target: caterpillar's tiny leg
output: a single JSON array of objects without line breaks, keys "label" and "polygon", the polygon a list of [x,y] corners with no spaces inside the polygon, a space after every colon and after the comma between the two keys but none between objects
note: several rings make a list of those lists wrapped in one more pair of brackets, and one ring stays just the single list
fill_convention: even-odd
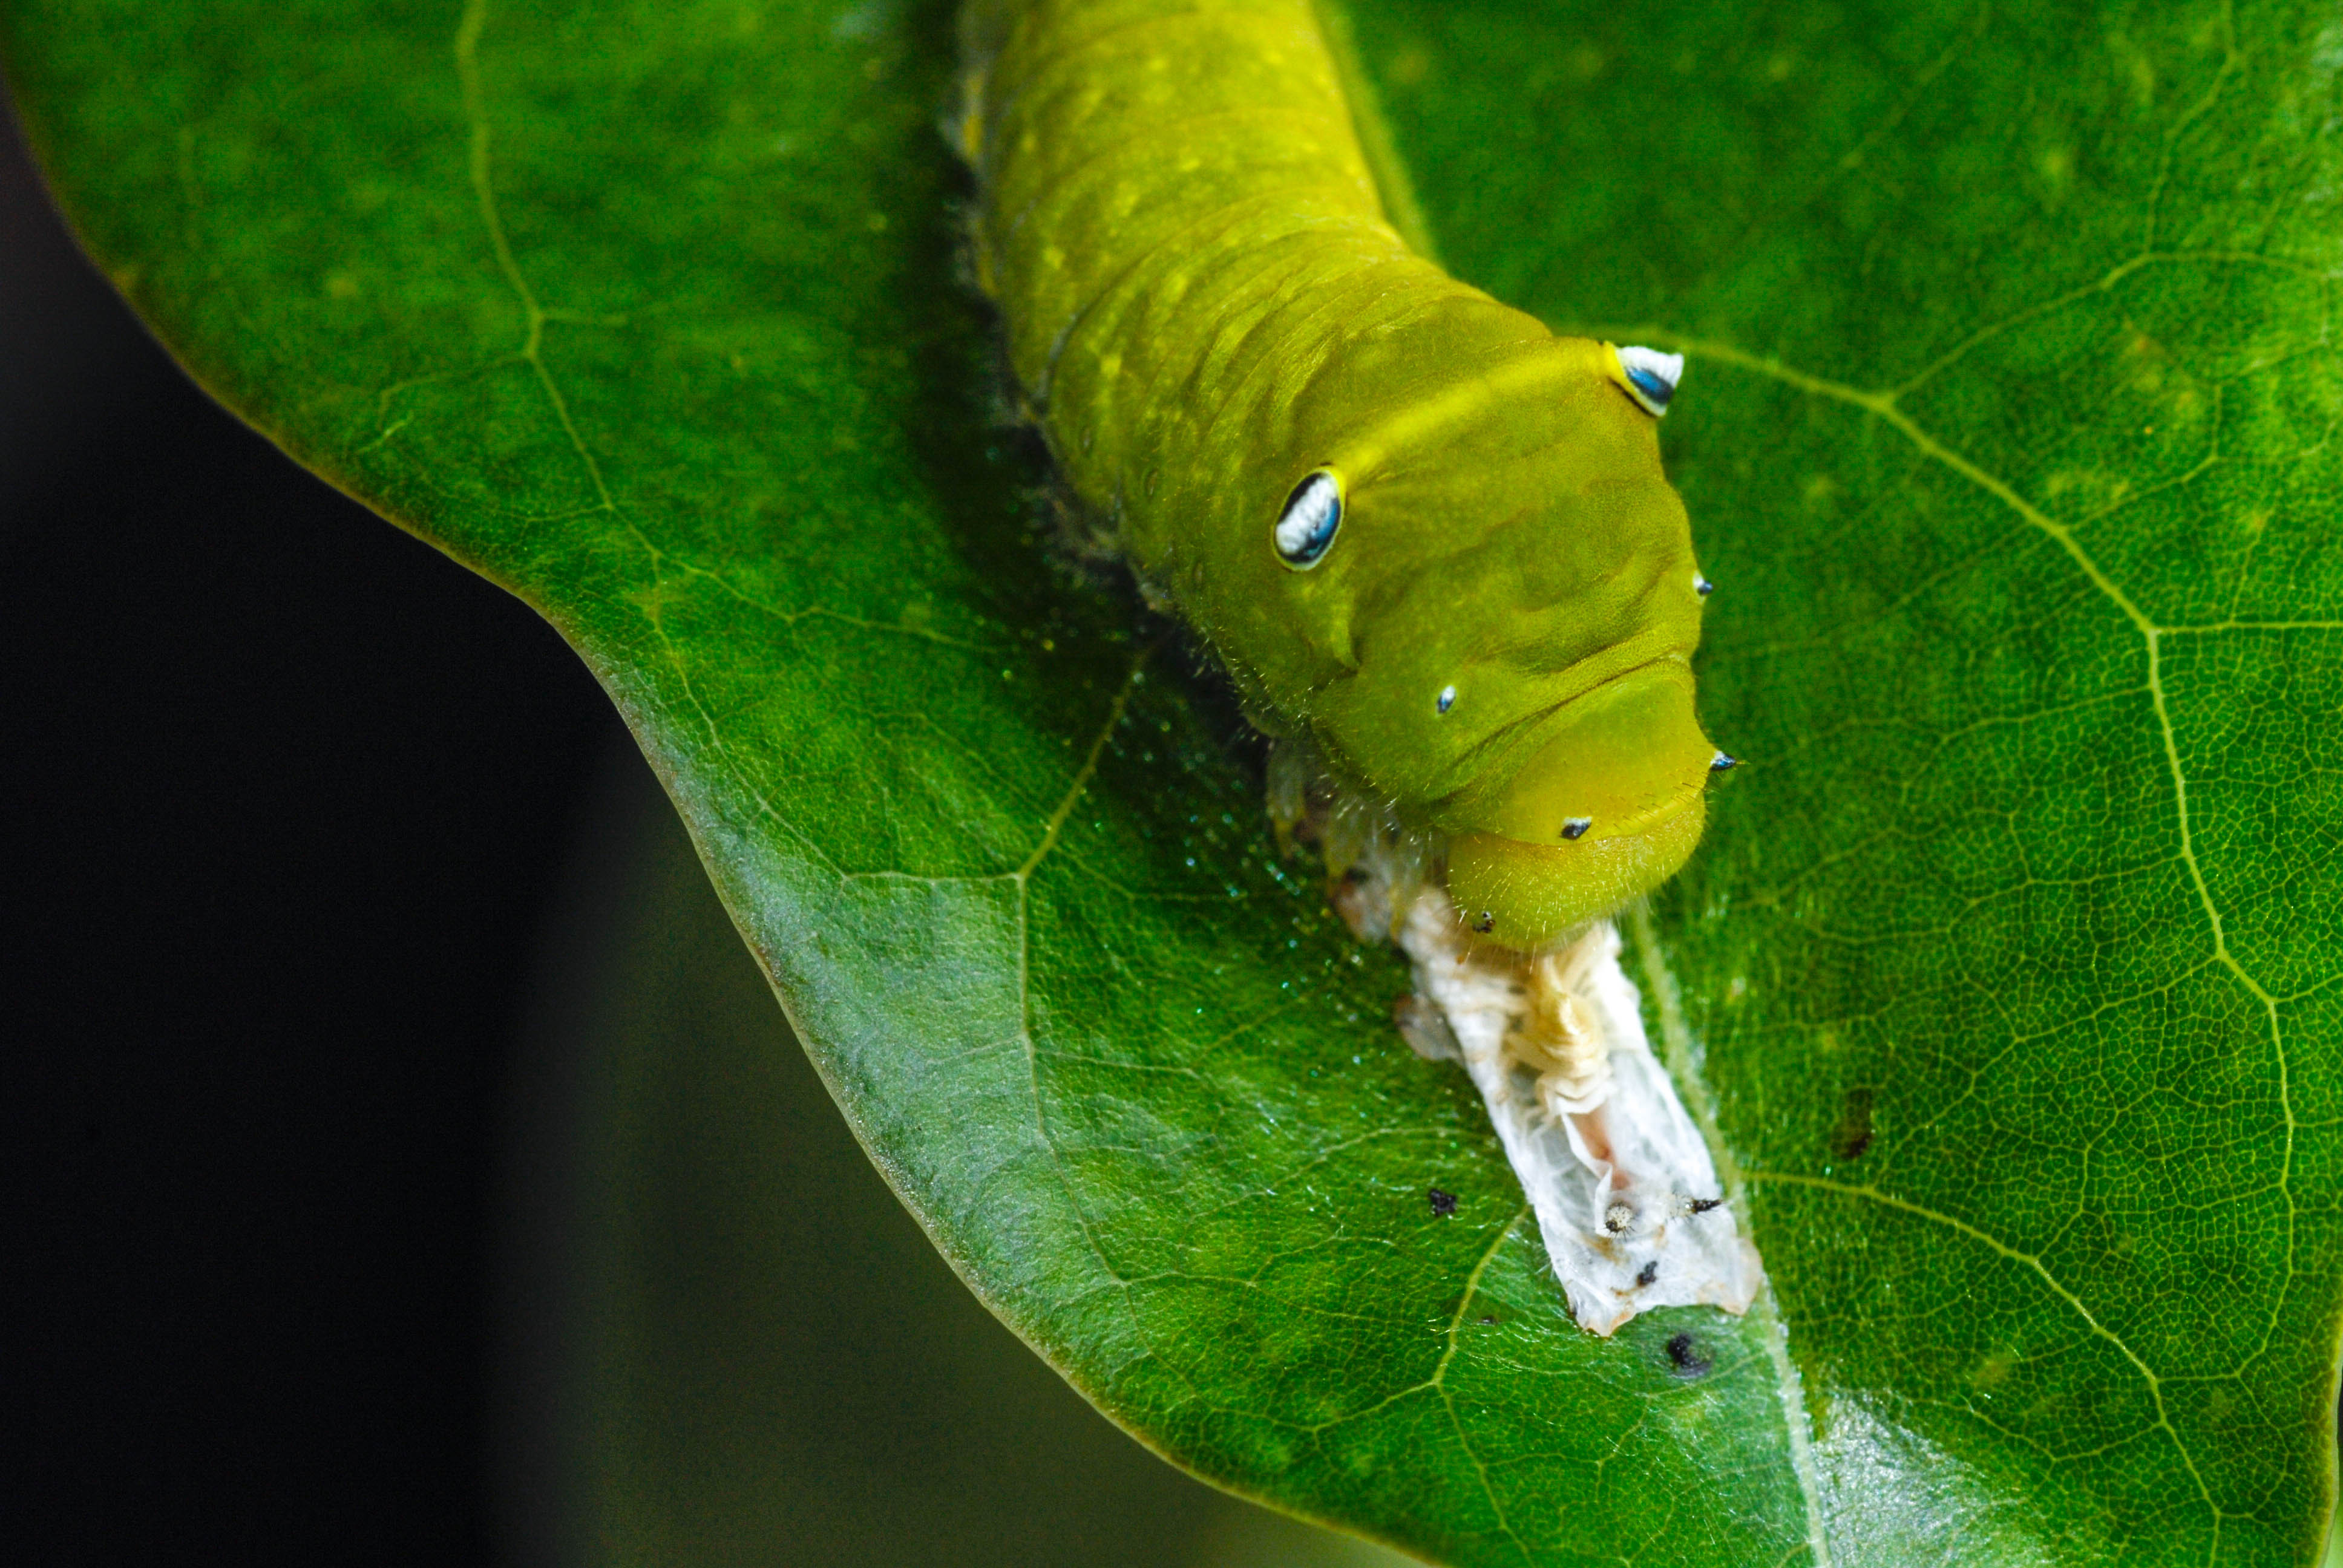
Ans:
[{"label": "caterpillar's tiny leg", "polygon": [[1437,878],[1443,842],[1435,833],[1404,826],[1386,802],[1361,795],[1327,773],[1319,753],[1305,737],[1280,735],[1273,740],[1268,766],[1268,811],[1282,849],[1302,839],[1314,843],[1324,863],[1330,902],[1361,941],[1395,940],[1420,893]]},{"label": "caterpillar's tiny leg", "polygon": [[1296,829],[1302,824],[1309,809],[1308,792],[1312,770],[1306,747],[1289,737],[1279,737],[1271,741],[1266,769],[1267,810],[1281,854],[1289,857],[1294,852]]}]

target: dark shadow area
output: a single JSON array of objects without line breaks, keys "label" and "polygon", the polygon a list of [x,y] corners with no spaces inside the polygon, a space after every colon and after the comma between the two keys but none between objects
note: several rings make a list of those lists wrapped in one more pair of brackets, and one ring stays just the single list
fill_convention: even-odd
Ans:
[{"label": "dark shadow area", "polygon": [[3,1533],[37,1562],[463,1563],[485,1561],[486,1287],[494,1139],[535,931],[595,757],[611,745],[618,720],[580,664],[532,611],[311,478],[190,386],[71,246],[7,126],[0,136],[0,672],[5,687],[8,1030],[1,1079],[13,1312]]}]

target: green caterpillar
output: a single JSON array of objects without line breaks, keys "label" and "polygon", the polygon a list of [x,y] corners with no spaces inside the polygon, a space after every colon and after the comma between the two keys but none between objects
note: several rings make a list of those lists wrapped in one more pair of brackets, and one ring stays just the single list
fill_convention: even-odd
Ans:
[{"label": "green caterpillar", "polygon": [[974,247],[980,281],[1005,316],[1011,367],[1071,488],[1110,533],[1142,580],[1201,634],[1227,668],[1253,723],[1312,752],[1334,786],[1444,848],[1448,890],[1476,930],[1530,951],[1646,892],[1680,868],[1700,839],[1709,775],[1732,765],[1696,722],[1691,667],[1704,595],[1683,504],[1662,473],[1655,429],[1682,369],[1678,357],[1554,334],[1412,253],[1386,216],[1312,0],[972,0],[963,16],[970,95],[960,136],[980,185]]}]

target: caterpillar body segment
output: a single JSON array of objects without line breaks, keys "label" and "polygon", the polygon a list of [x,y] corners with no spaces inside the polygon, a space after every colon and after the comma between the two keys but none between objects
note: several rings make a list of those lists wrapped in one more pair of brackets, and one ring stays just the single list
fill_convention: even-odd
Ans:
[{"label": "caterpillar body segment", "polygon": [[1703,598],[1684,507],[1662,473],[1655,429],[1682,373],[1676,357],[1554,334],[1413,253],[1386,216],[1332,56],[1308,0],[978,0],[962,17],[969,71],[961,147],[980,178],[976,272],[1005,318],[1010,366],[1066,480],[1157,598],[1191,623],[1228,668],[1253,721],[1306,757],[1334,791],[1370,803],[1444,854],[1448,891],[1481,939],[1526,951],[1546,948],[1671,876],[1697,844],[1715,749],[1695,720],[1691,661]]}]

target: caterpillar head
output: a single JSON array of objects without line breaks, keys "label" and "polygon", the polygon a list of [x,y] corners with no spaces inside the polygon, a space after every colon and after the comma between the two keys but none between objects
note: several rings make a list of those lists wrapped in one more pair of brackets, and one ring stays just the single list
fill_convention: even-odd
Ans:
[{"label": "caterpillar head", "polygon": [[1323,656],[1312,689],[1281,705],[1303,719],[1338,771],[1448,837],[1450,892],[1497,941],[1535,949],[1646,892],[1681,868],[1702,835],[1706,785],[1723,757],[1696,721],[1691,666],[1706,586],[1695,569],[1685,509],[1660,469],[1654,423],[1672,393],[1680,360],[1564,338],[1500,369],[1360,426],[1292,486],[1270,541],[1299,589],[1291,597]]}]

